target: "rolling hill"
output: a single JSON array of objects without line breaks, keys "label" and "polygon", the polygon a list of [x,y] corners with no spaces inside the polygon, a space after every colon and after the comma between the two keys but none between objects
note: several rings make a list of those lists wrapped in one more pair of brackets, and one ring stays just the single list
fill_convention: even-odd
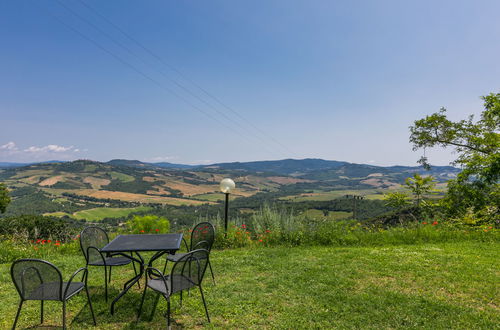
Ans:
[{"label": "rolling hill", "polygon": [[[416,172],[424,173],[423,168],[401,166],[383,167],[317,159],[306,159],[302,160],[284,159],[286,160],[225,163],[200,166],[179,165],[167,163],[162,166],[152,163],[146,163],[135,160],[113,160],[105,163],[87,160],[79,160],[71,162],[49,162],[19,166],[11,166],[0,169],[0,181],[5,182],[11,191],[13,202],[7,213],[38,212],[56,214],[75,214],[83,210],[104,207],[122,207],[132,209],[141,205],[160,205],[176,207],[188,206],[193,207],[208,206],[220,202],[224,196],[219,191],[219,182],[225,177],[230,177],[237,183],[237,188],[231,197],[238,200],[237,206],[245,207],[247,198],[249,205],[258,201],[284,201],[288,202],[325,201],[336,199],[346,194],[358,194],[374,200],[380,199],[388,189],[400,189],[404,179]],[[433,175],[440,182],[444,182],[457,174],[459,170],[452,167],[434,167],[428,174]]]}]

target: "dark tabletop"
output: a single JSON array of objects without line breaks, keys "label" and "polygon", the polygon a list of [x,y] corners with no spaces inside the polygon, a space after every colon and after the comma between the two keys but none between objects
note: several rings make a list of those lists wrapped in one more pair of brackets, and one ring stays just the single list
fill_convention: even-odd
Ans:
[{"label": "dark tabletop", "polygon": [[142,234],[120,235],[101,249],[102,252],[130,252],[137,251],[135,252],[144,251],[174,251],[179,250],[182,239],[182,233],[178,234],[172,234]]}]

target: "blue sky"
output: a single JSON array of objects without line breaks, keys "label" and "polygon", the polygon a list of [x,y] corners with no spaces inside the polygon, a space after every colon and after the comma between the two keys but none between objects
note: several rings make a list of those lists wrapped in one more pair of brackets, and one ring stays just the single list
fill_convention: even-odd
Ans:
[{"label": "blue sky", "polygon": [[[500,26],[498,1],[231,1],[175,1],[13,0],[0,2],[0,161],[28,161],[86,159],[104,161],[121,158],[194,164],[291,158],[317,158],[383,165],[413,165],[422,153],[410,150],[408,125],[445,106],[451,118],[457,120],[482,111],[480,96],[500,90]],[[431,163],[443,165],[455,158],[448,150],[427,151]]]}]

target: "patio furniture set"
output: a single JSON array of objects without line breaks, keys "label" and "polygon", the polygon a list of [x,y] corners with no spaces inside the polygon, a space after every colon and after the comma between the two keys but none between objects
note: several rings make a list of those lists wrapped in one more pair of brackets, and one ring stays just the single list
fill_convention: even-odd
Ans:
[{"label": "patio furniture set", "polygon": [[[151,315],[153,317],[160,294],[167,300],[167,325],[170,329],[170,297],[176,293],[180,293],[180,300],[182,304],[182,292],[195,287],[199,288],[208,323],[210,320],[202,288],[202,281],[208,266],[215,284],[215,280],[209,256],[215,237],[215,230],[213,225],[207,222],[203,222],[196,225],[192,230],[189,246],[182,234],[156,234],[120,235],[110,242],[107,233],[102,229],[95,226],[87,227],[80,233],[80,246],[86,262],[85,267],[79,268],[65,283],[59,269],[48,261],[37,259],[18,259],[11,265],[11,276],[20,297],[20,302],[12,329],[15,329],[24,302],[28,300],[40,301],[41,307],[41,315],[40,322],[44,323],[44,301],[53,300],[62,302],[62,313],[63,329],[66,329],[66,302],[72,297],[85,290],[90,311],[95,325],[97,325],[87,284],[89,266],[104,267],[104,282],[106,303],[108,299],[108,284],[111,280],[111,271],[113,267],[124,266],[132,263],[135,276],[126,282],[123,286],[123,290],[115,297],[110,306],[110,312],[113,316],[115,309],[115,305],[129,290],[136,283],[140,288],[140,278],[145,277],[144,288],[137,316],[139,321],[148,287],[157,294]],[[152,263],[166,254],[165,263],[162,271],[154,267]],[[154,252],[147,262],[141,254],[145,252]],[[183,253],[177,253],[183,241],[187,252]],[[173,262],[170,272],[166,274],[167,262]],[[80,282],[75,279],[79,273],[82,276]]]}]

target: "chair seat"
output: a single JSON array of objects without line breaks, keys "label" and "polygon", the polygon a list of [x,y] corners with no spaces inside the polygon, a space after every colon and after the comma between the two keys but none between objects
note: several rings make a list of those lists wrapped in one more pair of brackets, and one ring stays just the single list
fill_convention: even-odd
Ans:
[{"label": "chair seat", "polygon": [[[174,287],[174,291],[171,291],[171,282],[170,275],[166,275],[164,281],[160,278],[149,279],[147,284],[150,288],[163,294],[168,296],[180,291],[196,286],[195,282],[188,277],[181,275],[174,275],[173,277]],[[193,279],[199,274],[194,275],[193,273]],[[167,289],[165,286],[165,281],[167,284]]]},{"label": "chair seat", "polygon": [[99,260],[94,262],[89,262],[89,265],[98,266],[117,266],[126,265],[132,262],[132,260],[128,258],[124,257],[108,257],[103,260]]},{"label": "chair seat", "polygon": [[[173,255],[167,255],[167,260],[169,261],[176,262],[189,253],[177,253]],[[204,259],[204,257],[199,257],[202,259]]]},{"label": "chair seat", "polygon": [[181,258],[186,255],[188,254],[186,253],[178,253],[174,254],[171,254],[167,255],[167,260],[169,261],[176,262]]},{"label": "chair seat", "polygon": [[[40,285],[35,289],[31,291],[25,300],[60,300],[60,282],[48,282]],[[84,288],[84,283],[80,282],[72,282],[70,285],[64,300],[68,299],[79,292]],[[62,293],[64,293],[68,285],[68,282],[62,282]]]}]

